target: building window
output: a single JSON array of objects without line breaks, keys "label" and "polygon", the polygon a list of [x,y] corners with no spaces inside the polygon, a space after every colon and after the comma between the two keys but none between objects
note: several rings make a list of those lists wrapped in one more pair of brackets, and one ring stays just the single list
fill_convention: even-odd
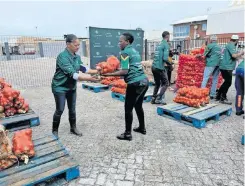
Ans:
[{"label": "building window", "polygon": [[173,36],[176,37],[185,37],[189,36],[190,32],[190,25],[177,25],[179,26],[174,26],[173,31]]},{"label": "building window", "polygon": [[202,31],[206,31],[207,29],[207,24],[205,23],[203,24],[202,25]]}]

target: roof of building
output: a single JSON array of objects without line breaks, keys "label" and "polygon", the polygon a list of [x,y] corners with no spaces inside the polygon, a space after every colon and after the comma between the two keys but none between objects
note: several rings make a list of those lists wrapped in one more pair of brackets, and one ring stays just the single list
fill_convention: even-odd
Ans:
[{"label": "roof of building", "polygon": [[173,22],[172,25],[183,24],[184,23],[188,23],[200,21],[204,21],[207,20],[208,16],[206,15],[202,15],[204,16],[198,16],[187,18]]},{"label": "roof of building", "polygon": [[245,11],[245,10],[244,6],[232,6],[225,9],[223,9],[221,10],[216,12],[210,13],[210,15],[215,14],[220,14],[225,13],[229,12],[227,13],[241,11]]}]

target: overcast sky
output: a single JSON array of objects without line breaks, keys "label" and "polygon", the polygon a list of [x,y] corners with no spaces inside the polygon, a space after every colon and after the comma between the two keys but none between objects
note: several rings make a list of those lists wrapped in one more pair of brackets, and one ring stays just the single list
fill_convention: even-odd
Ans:
[{"label": "overcast sky", "polygon": [[0,25],[0,35],[22,35],[57,36],[61,36],[66,33],[73,33],[81,37],[88,37],[88,32],[85,27],[92,26],[111,28],[133,29],[140,27],[144,30],[155,30],[168,29],[172,31],[170,24],[174,21],[188,17],[203,15],[207,14],[207,9],[211,8],[210,12],[218,11],[228,7],[229,1],[165,1],[160,1],[110,1],[102,1],[64,2],[49,2],[45,1],[35,2],[7,2],[0,1],[1,18]]}]

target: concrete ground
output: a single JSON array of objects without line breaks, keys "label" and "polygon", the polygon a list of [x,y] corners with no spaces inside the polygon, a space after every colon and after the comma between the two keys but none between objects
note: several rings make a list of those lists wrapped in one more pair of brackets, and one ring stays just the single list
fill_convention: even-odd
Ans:
[{"label": "concrete ground", "polygon": [[[144,103],[147,134],[145,136],[133,132],[133,140],[130,142],[117,140],[116,135],[124,132],[124,104],[111,98],[110,91],[96,94],[81,88],[79,83],[77,93],[77,123],[78,127],[83,133],[83,137],[77,137],[69,133],[69,126],[67,112],[67,107],[63,115],[59,132],[60,140],[70,152],[71,155],[79,162],[81,176],[77,179],[68,183],[63,178],[55,179],[40,185],[50,185],[54,186],[58,185],[81,186],[89,185],[122,186],[190,186],[194,185],[211,186],[221,186],[225,185],[234,186],[240,186],[244,185],[244,149],[241,143],[241,137],[244,132],[244,123],[243,118],[235,115],[233,110],[232,116],[218,122],[210,125],[206,128],[200,129],[185,125],[174,120],[158,116],[156,112],[156,106],[149,103]],[[34,110],[39,114],[41,121],[41,125],[33,128],[35,135],[38,135],[51,133],[51,126],[53,113],[55,109],[54,99],[50,87],[45,87],[22,89],[22,95],[27,99]],[[166,101],[171,104],[174,95],[172,92],[167,92]],[[233,84],[232,90],[229,91],[229,97],[234,103],[235,92]],[[138,121],[135,112],[133,126],[138,126]]]},{"label": "concrete ground", "polygon": [[[67,112],[67,107],[63,115],[59,132],[60,140],[70,152],[80,165],[81,176],[77,179],[68,183],[63,179],[53,179],[46,183],[40,185],[62,186],[60,185],[79,186],[91,185],[120,186],[190,186],[194,185],[213,186],[221,186],[225,185],[234,186],[240,186],[244,185],[244,146],[241,145],[241,137],[244,132],[244,119],[234,114],[234,103],[232,116],[213,124],[209,125],[203,129],[197,129],[167,118],[156,115],[156,106],[149,103],[144,104],[147,134],[144,136],[133,132],[133,141],[129,142],[116,140],[116,135],[124,132],[124,104],[111,98],[110,91],[97,94],[84,90],[79,83],[77,93],[77,123],[78,127],[83,133],[83,137],[77,137],[69,133],[69,126]],[[54,100],[50,86],[55,69],[55,59],[45,59],[8,61],[0,63],[0,76],[3,77],[17,89],[21,90],[22,95],[28,100],[32,108],[39,114],[41,121],[40,126],[32,128],[36,136],[51,133],[52,124],[52,118],[55,108]],[[234,83],[229,91],[228,98],[234,102],[235,95]],[[172,92],[167,92],[166,99],[168,103],[172,102],[174,95]],[[133,126],[138,126],[138,122],[135,112]]]}]

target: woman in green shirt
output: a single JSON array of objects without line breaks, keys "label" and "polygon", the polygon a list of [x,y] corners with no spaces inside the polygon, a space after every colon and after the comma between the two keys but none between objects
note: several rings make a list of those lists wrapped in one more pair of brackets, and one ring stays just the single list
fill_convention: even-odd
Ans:
[{"label": "woman in green shirt", "polygon": [[129,33],[123,33],[120,38],[119,44],[121,51],[120,57],[121,67],[119,71],[113,73],[103,74],[106,76],[124,76],[124,79],[127,84],[125,103],[125,117],[126,129],[123,134],[117,136],[118,139],[123,140],[132,140],[131,130],[132,126],[133,118],[133,108],[135,108],[138,117],[139,123],[139,127],[133,129],[134,131],[142,134],[146,134],[145,126],[144,113],[142,105],[143,103],[144,97],[148,89],[149,83],[148,79],[144,73],[143,68],[141,62],[141,57],[138,51],[135,50],[132,46],[133,40],[134,42],[134,37]]},{"label": "woman in green shirt", "polygon": [[53,124],[52,131],[54,135],[58,138],[58,130],[60,122],[60,119],[65,107],[65,103],[67,99],[67,103],[69,112],[70,132],[81,137],[83,134],[79,132],[76,127],[76,109],[75,111],[76,103],[76,87],[77,81],[93,81],[95,82],[99,80],[84,73],[95,74],[99,71],[89,69],[83,65],[80,56],[75,53],[79,50],[80,43],[78,39],[75,35],[71,34],[66,36],[66,44],[67,46],[65,50],[59,54],[56,60],[56,70],[52,80],[52,91],[54,95],[56,105],[56,109],[53,118]]}]

